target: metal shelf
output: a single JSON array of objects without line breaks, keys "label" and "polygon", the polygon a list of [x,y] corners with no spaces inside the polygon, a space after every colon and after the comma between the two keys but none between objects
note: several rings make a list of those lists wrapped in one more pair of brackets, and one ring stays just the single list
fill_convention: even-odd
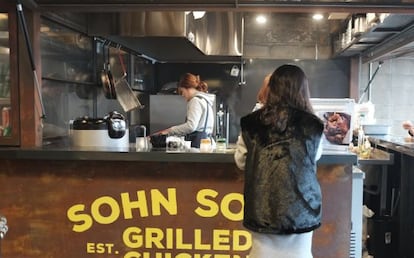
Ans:
[{"label": "metal shelf", "polygon": [[[410,14],[391,14],[385,18],[383,22],[373,26],[364,32],[354,34],[352,40],[347,44],[336,52],[336,56],[350,56],[359,55],[363,56],[363,62],[369,62],[375,60],[389,59],[391,57],[390,53],[395,50],[396,47],[400,47],[413,41],[412,33],[407,34],[407,29],[409,32],[414,25],[414,15]],[[403,41],[404,43],[396,44],[397,40],[399,42]]]}]

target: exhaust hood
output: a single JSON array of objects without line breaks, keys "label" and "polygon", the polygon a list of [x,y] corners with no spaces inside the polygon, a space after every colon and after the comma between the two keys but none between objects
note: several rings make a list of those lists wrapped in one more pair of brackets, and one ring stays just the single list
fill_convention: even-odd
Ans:
[{"label": "exhaust hood", "polygon": [[230,12],[207,12],[203,17],[196,19],[192,12],[157,12],[136,11],[132,12],[108,13],[91,13],[88,17],[88,35],[93,36],[104,37],[139,53],[161,62],[188,61],[240,61],[243,53],[242,47],[243,29],[243,25],[242,14]]}]

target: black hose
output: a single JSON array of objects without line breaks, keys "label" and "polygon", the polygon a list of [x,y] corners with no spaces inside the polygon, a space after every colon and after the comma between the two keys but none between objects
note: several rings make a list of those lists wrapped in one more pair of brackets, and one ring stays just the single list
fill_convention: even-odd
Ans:
[{"label": "black hose", "polygon": [[23,31],[26,45],[29,57],[32,70],[34,75],[35,83],[36,88],[40,102],[41,108],[41,117],[42,119],[46,117],[45,112],[45,110],[43,102],[39,84],[39,81],[37,77],[35,64],[34,61],[32,47],[29,38],[26,21],[23,13],[23,9],[22,5],[19,0],[17,0],[17,4],[16,9],[17,7],[17,13],[20,23],[21,27]]},{"label": "black hose", "polygon": [[379,61],[378,67],[376,69],[374,73],[370,79],[362,94],[359,99],[358,104],[360,104],[362,102],[363,98],[368,90],[372,82],[380,68],[383,63],[383,61]]}]

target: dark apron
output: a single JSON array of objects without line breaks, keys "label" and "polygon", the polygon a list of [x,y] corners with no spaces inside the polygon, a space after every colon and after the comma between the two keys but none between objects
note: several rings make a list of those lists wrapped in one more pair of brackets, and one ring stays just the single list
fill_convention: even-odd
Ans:
[{"label": "dark apron", "polygon": [[209,113],[209,105],[208,101],[204,98],[199,96],[196,96],[196,97],[204,99],[206,101],[207,107],[206,105],[207,111],[206,118],[203,131],[195,131],[191,133],[186,135],[185,138],[186,141],[191,141],[191,147],[199,148],[200,146],[201,139],[209,138],[210,136],[210,135],[206,133],[206,129]]},{"label": "dark apron", "polygon": [[209,138],[209,135],[204,131],[196,131],[186,135],[185,138],[186,141],[191,141],[191,147],[199,148],[200,147],[200,143],[202,139]]}]

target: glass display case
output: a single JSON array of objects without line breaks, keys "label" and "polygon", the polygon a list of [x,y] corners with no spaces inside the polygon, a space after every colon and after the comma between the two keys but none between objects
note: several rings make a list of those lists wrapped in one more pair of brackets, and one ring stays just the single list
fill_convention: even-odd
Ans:
[{"label": "glass display case", "polygon": [[145,58],[138,56],[132,56],[131,68],[133,77],[131,81],[131,87],[136,91],[155,94],[156,92],[154,85],[154,66],[151,61]]},{"label": "glass display case", "polygon": [[42,96],[44,104],[46,116],[44,120],[43,135],[44,139],[50,138],[63,137],[68,136],[70,121],[83,116],[93,117],[96,112],[96,101],[97,88],[95,71],[94,42],[93,38],[46,18],[42,17],[41,21],[40,36],[40,41],[42,72]]},{"label": "glass display case", "polygon": [[17,24],[16,19],[15,6],[4,3],[0,3],[0,108],[1,112],[0,121],[0,145],[8,145],[13,146],[19,144],[19,109],[17,83],[17,57],[16,50],[17,42],[16,38],[17,30]]},{"label": "glass display case", "polygon": [[9,43],[8,20],[8,14],[4,13],[0,13],[0,62],[0,102],[2,113],[1,119],[0,134],[3,137],[7,137],[11,135],[10,112],[11,112],[10,91],[10,55],[9,57],[10,49]]}]

